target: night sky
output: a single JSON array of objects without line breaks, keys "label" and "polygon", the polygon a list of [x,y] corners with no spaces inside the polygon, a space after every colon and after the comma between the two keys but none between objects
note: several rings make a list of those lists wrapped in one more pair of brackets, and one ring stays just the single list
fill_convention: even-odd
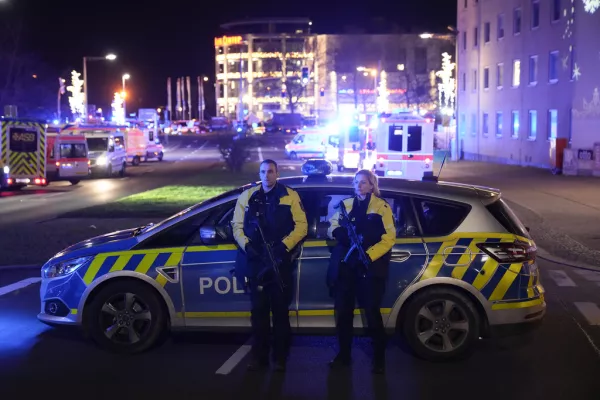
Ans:
[{"label": "night sky", "polygon": [[[313,21],[313,33],[341,33],[347,25],[369,29],[375,24],[370,19],[381,17],[417,32],[432,30],[444,31],[446,26],[456,24],[456,0],[373,0],[333,2],[323,7],[324,1],[312,0],[288,2],[287,10],[282,7],[283,1],[229,1],[211,2],[200,0],[141,1],[113,0],[88,1],[58,0],[0,0],[0,12],[14,21],[23,21],[23,32],[20,51],[34,53],[49,66],[41,74],[55,74],[56,83],[59,75],[70,78],[70,70],[82,71],[82,56],[103,56],[111,51],[119,57],[115,62],[104,61],[88,63],[89,103],[109,108],[113,93],[121,88],[121,77],[124,72],[132,75],[127,84],[129,94],[128,108],[153,107],[166,104],[166,77],[191,76],[194,83],[197,75],[206,74],[214,80],[214,36],[223,34],[219,27],[221,23],[248,17],[308,17]],[[8,8],[3,2],[11,3]]]}]

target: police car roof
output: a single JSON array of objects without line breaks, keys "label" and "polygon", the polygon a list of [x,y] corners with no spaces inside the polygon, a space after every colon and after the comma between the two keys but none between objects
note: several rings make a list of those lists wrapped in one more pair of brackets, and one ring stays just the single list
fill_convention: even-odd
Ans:
[{"label": "police car roof", "polygon": [[[488,187],[450,182],[436,182],[379,177],[378,180],[380,190],[398,191],[412,194],[431,195],[438,197],[458,199],[471,199],[480,197],[495,198],[500,195],[500,190]],[[354,177],[349,175],[344,175],[340,176],[323,176],[318,179],[308,179],[304,176],[298,177],[280,178],[279,181],[283,184],[292,188],[329,188],[333,187],[344,188],[352,187]]]}]

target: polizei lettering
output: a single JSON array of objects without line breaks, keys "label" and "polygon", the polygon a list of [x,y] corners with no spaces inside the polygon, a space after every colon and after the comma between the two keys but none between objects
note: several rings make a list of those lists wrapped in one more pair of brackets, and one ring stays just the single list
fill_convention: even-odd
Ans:
[{"label": "polizei lettering", "polygon": [[231,293],[236,294],[244,294],[243,286],[235,277],[231,278],[225,277],[219,277],[215,279],[208,277],[202,277],[199,279],[200,293],[201,295],[205,294],[210,291],[214,291],[218,294],[223,295]]}]

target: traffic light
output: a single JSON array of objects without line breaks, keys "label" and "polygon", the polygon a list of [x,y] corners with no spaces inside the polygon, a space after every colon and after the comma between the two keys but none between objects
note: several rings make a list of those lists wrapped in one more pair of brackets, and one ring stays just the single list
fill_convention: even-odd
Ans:
[{"label": "traffic light", "polygon": [[309,80],[309,68],[307,67],[302,67],[302,74],[301,72],[302,84],[304,85],[308,84]]},{"label": "traffic light", "polygon": [[325,91],[324,87],[321,87],[320,90],[320,96],[323,97],[324,97],[325,93]]}]

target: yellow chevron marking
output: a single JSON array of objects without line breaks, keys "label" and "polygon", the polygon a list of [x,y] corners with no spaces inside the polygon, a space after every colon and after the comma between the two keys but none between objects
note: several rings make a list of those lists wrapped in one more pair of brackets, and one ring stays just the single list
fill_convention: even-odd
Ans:
[{"label": "yellow chevron marking", "polygon": [[480,239],[474,238],[468,247],[468,249],[459,259],[457,263],[459,266],[453,268],[451,276],[457,279],[462,280],[466,272],[470,267],[470,265],[474,260],[480,251],[476,244],[486,241],[485,237]]},{"label": "yellow chevron marking", "polygon": [[88,268],[84,276],[83,281],[88,285],[93,281],[96,275],[100,269],[102,265],[106,260],[108,256],[103,254],[104,255],[100,255],[96,256]]},{"label": "yellow chevron marking", "polygon": [[492,310],[496,310],[515,309],[533,307],[544,303],[543,297],[540,298],[523,302],[507,303],[500,303],[492,305]]},{"label": "yellow chevron marking", "polygon": [[527,294],[528,298],[530,298],[534,296],[533,284],[534,280],[534,275],[530,275],[527,287]]},{"label": "yellow chevron marking", "polygon": [[444,249],[448,247],[452,247],[456,245],[458,238],[452,238],[454,239],[444,241],[436,253],[428,264],[425,270],[420,279],[420,281],[432,278],[437,276],[442,267],[447,255],[444,255]]},{"label": "yellow chevron marking", "polygon": [[168,281],[167,280],[164,276],[159,273],[157,276],[156,281],[160,286],[164,287]]},{"label": "yellow chevron marking", "polygon": [[490,301],[494,301],[503,299],[511,285],[514,281],[522,268],[522,263],[515,263],[511,264],[509,269],[505,271],[505,272],[499,283],[494,290],[489,299]]},{"label": "yellow chevron marking", "polygon": [[115,263],[111,268],[109,272],[121,271],[127,264],[131,258],[133,256],[129,255],[124,255],[119,257]]},{"label": "yellow chevron marking", "polygon": [[473,285],[476,289],[481,290],[488,282],[494,274],[499,265],[496,261],[491,258],[492,257],[487,256],[488,258],[481,269],[481,271],[474,280]]},{"label": "yellow chevron marking", "polygon": [[143,274],[146,274],[156,259],[158,257],[159,253],[149,253],[151,254],[146,254],[135,270],[137,272],[139,272]]}]

